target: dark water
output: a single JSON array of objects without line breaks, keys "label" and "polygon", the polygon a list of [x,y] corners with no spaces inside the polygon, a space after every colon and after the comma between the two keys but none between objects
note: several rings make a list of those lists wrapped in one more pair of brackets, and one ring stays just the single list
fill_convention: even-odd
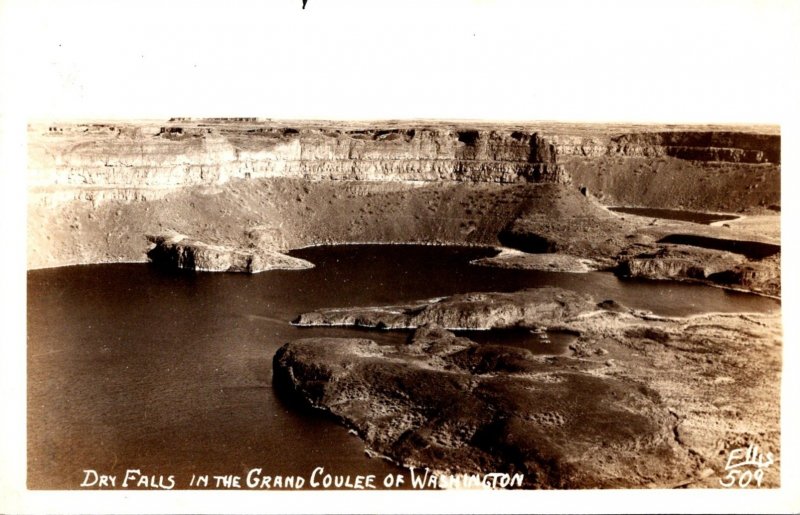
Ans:
[{"label": "dark water", "polygon": [[[321,414],[289,407],[272,388],[272,357],[281,344],[301,336],[367,336],[383,344],[405,339],[405,333],[332,328],[295,328],[288,323],[301,312],[323,307],[388,304],[471,291],[508,291],[531,286],[554,285],[594,294],[598,300],[610,298],[631,306],[674,316],[702,311],[759,311],[779,309],[779,304],[769,299],[700,286],[667,283],[622,281],[607,273],[571,274],[495,269],[468,265],[469,260],[493,254],[488,249],[412,246],[343,246],[309,248],[292,253],[317,264],[317,268],[301,271],[275,271],[258,274],[168,273],[145,264],[92,265],[33,271],[28,273],[28,388],[29,488],[78,488],[86,469],[122,475],[127,468],[140,468],[143,474],[175,474],[177,487],[187,487],[192,474],[244,474],[253,467],[261,467],[265,474],[298,474],[308,477],[315,466],[323,466],[328,472],[384,475],[398,470],[392,464],[365,456],[361,441]],[[517,337],[500,335],[509,343],[528,344]],[[564,349],[561,340],[551,350]]]},{"label": "dark water", "polygon": [[466,337],[477,343],[510,346],[526,349],[537,355],[558,355],[567,353],[570,344],[577,340],[577,335],[561,331],[547,331],[537,332],[523,328],[511,328],[486,331],[476,331],[470,330],[456,331],[456,335]]},{"label": "dark water", "polygon": [[751,259],[763,259],[778,254],[781,250],[781,245],[755,241],[725,239],[689,234],[671,234],[658,240],[659,243],[667,243],[687,245],[741,254]]},{"label": "dark water", "polygon": [[646,217],[686,221],[702,224],[710,224],[717,221],[734,220],[738,216],[680,210],[647,208],[624,207],[611,207],[610,210],[612,211]]}]

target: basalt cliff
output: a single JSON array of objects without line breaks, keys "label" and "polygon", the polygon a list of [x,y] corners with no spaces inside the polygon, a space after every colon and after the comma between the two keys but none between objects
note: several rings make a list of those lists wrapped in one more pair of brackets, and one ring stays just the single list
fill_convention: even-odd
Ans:
[{"label": "basalt cliff", "polygon": [[30,182],[34,193],[55,186],[74,190],[75,196],[64,194],[59,198],[147,200],[146,190],[226,183],[232,179],[285,178],[350,181],[456,181],[480,183],[544,182],[583,185],[609,203],[719,211],[779,204],[780,137],[774,128],[743,129],[692,127],[605,126],[540,124],[536,126],[394,122],[355,125],[326,123],[220,122],[198,120],[160,124],[132,123],[32,125],[29,132]]},{"label": "basalt cliff", "polygon": [[[721,256],[728,265],[699,272],[688,257],[679,266],[663,238],[698,233],[715,238],[779,245],[780,173],[780,136],[774,127],[757,128],[416,122],[347,123],[224,119],[159,122],[30,125],[29,130],[29,268],[100,262],[146,261],[149,256],[191,267],[176,253],[178,246],[164,244],[174,232],[185,236],[182,252],[203,257],[204,269],[258,271],[291,262],[279,254],[295,247],[331,243],[376,242],[448,243],[504,246],[524,252],[558,254],[544,261],[575,270],[574,259],[593,260],[593,268],[616,268],[621,274],[699,280],[776,295],[779,276],[772,265],[764,270],[762,258]],[[688,223],[669,223],[607,211],[609,204],[747,214],[721,230]],[[243,256],[258,248],[255,269]],[[245,265],[227,266],[233,251]],[[210,262],[214,255],[225,256],[219,264]],[[224,252],[207,252],[219,246]]]}]

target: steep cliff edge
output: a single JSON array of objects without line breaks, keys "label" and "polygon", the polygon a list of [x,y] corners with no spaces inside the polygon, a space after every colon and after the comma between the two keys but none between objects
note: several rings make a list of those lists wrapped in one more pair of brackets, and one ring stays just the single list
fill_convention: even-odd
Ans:
[{"label": "steep cliff edge", "polygon": [[567,169],[573,180],[598,196],[604,204],[687,209],[702,211],[759,211],[780,206],[780,136],[777,132],[735,131],[728,129],[704,130],[648,130],[633,132],[624,129],[619,132],[599,136],[594,134],[587,136],[557,135],[550,138],[557,155],[557,162]]},{"label": "steep cliff edge", "polygon": [[[439,243],[505,245],[530,252],[559,252],[613,267],[617,255],[647,223],[647,219],[609,213],[601,204],[621,203],[654,207],[678,207],[763,213],[780,205],[780,137],[774,127],[737,130],[707,127],[669,128],[543,124],[533,125],[426,122],[337,123],[329,122],[279,122],[248,120],[180,120],[164,123],[115,123],[29,126],[29,267],[144,260],[150,245],[144,236],[175,231],[207,245],[246,253],[251,246],[278,252],[306,245],[359,242]],[[654,243],[653,236],[640,243]]]},{"label": "steep cliff edge", "polygon": [[117,123],[37,125],[29,126],[29,181],[35,198],[52,203],[76,198],[98,202],[105,199],[140,200],[162,196],[165,190],[194,185],[221,185],[235,178],[249,179],[276,177],[322,180],[512,182],[554,183],[583,185],[606,202],[655,207],[679,207],[706,210],[743,210],[780,205],[780,136],[776,128],[671,127],[543,124],[529,125],[474,123],[392,122],[357,123],[188,120],[163,123]]},{"label": "steep cliff edge", "polygon": [[320,180],[458,181],[489,182],[570,182],[562,166],[555,163],[552,145],[535,132],[490,130],[484,131],[453,128],[337,128],[305,124],[299,128],[269,125],[241,125],[196,123],[185,126],[79,125],[43,132],[41,127],[31,128],[30,162],[31,186],[116,187],[160,188],[224,183],[233,178],[291,177]]}]

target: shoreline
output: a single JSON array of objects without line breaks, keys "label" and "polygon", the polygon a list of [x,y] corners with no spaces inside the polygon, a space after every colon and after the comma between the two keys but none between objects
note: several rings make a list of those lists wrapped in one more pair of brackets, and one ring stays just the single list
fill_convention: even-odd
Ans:
[{"label": "shoreline", "polygon": [[[297,250],[330,246],[370,246],[374,245],[387,246],[422,246],[480,248],[496,250],[499,255],[505,250],[520,252],[514,248],[480,243],[434,242],[388,242],[384,241],[356,242],[331,242],[317,243],[296,247],[280,252],[287,255]],[[783,296],[718,284],[711,281],[686,278],[675,278],[669,279],[661,278],[631,277],[617,276],[619,280],[630,281],[677,283],[701,285],[738,293],[751,294],[781,302]],[[145,256],[142,260],[116,260],[73,263],[27,268],[25,272],[80,266],[124,264],[150,264],[154,262]],[[593,273],[609,273],[615,275],[614,267],[609,267],[577,272],[558,270],[551,271],[545,270],[539,271],[554,273],[572,273],[576,274]],[[235,271],[222,271],[196,268],[194,269],[184,268],[180,270],[188,272],[193,271],[207,273],[242,273]],[[287,267],[278,267],[251,273],[261,273],[271,271],[289,271],[302,269]],[[469,262],[472,266],[497,267],[496,265]]]}]

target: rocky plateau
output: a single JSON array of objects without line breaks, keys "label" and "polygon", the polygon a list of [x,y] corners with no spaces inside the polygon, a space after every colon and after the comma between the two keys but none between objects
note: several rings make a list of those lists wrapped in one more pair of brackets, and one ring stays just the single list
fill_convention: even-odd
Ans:
[{"label": "rocky plateau", "polygon": [[[522,473],[529,488],[617,488],[702,486],[716,487],[724,472],[728,446],[755,442],[777,449],[779,445],[781,337],[777,314],[712,314],[669,319],[631,310],[610,299],[600,301],[559,288],[540,288],[511,293],[469,294],[404,306],[328,310],[300,315],[297,323],[307,325],[349,325],[384,329],[417,328],[406,345],[379,345],[368,339],[306,338],[286,344],[275,356],[275,382],[308,404],[327,411],[360,434],[372,451],[407,466],[427,467],[450,474],[495,471]],[[579,336],[566,355],[537,355],[523,348],[478,343],[455,335],[447,329],[493,329],[506,327],[568,331]],[[771,485],[780,480],[776,470],[770,469]]]}]

